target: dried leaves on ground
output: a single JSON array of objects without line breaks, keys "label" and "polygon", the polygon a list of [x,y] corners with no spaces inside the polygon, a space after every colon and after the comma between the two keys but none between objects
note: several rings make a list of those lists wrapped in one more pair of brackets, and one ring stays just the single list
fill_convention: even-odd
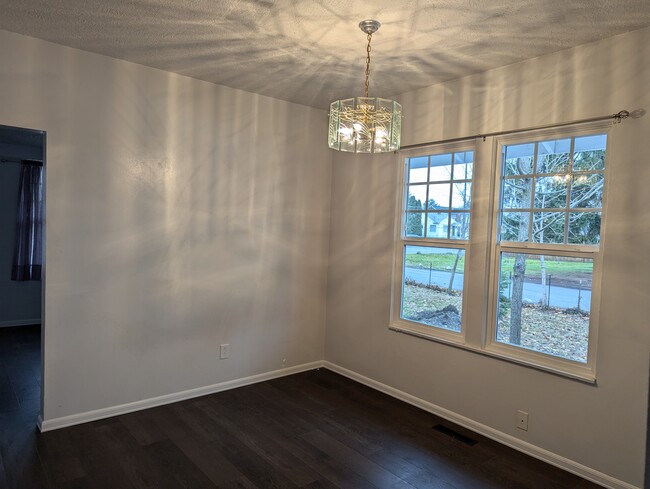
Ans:
[{"label": "dried leaves on ground", "polygon": [[[522,313],[521,342],[519,346],[540,352],[584,363],[587,359],[588,334],[589,330],[589,316],[583,313],[570,314],[560,309],[551,309],[530,305],[524,305]],[[449,294],[442,288],[404,284],[402,317],[425,324],[455,331],[460,331],[462,304],[462,297],[456,293]],[[510,314],[507,310],[499,319],[497,327],[497,341],[508,343],[510,330]]]}]

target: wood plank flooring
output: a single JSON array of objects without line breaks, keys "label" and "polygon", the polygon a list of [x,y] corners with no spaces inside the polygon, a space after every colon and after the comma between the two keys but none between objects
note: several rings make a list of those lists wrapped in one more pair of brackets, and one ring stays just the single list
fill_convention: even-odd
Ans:
[{"label": "wood plank flooring", "polygon": [[[30,356],[6,355],[21,348],[9,345],[8,333],[0,331],[0,365],[13,392],[0,414],[0,488],[25,488],[242,488],[247,489],[294,488],[317,489],[348,488],[359,489],[394,488],[462,489],[530,488],[534,489],[567,488],[584,489],[598,486],[449,423],[439,418],[324,369],[312,371],[178,403],[41,434],[35,428],[37,406],[24,391],[22,405],[7,373],[23,370],[13,366],[10,357],[26,367]],[[479,442],[471,447],[431,427],[441,423]],[[23,349],[30,351],[22,335]],[[33,375],[33,366],[27,369]]]}]

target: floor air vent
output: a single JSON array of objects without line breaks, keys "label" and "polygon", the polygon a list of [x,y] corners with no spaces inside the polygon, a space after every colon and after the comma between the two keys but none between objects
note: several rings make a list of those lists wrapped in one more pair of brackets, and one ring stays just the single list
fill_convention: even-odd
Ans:
[{"label": "floor air vent", "polygon": [[442,433],[463,443],[469,446],[474,446],[479,442],[473,439],[458,432],[453,429],[443,425],[438,424],[438,425],[433,426],[433,430],[434,429]]}]

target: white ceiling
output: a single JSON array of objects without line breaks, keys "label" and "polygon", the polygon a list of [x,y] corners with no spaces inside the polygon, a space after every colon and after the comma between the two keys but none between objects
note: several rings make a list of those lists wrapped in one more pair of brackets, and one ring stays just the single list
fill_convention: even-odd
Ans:
[{"label": "white ceiling", "polygon": [[0,0],[0,29],[11,31],[224,85],[324,109],[334,99],[362,95],[366,38],[356,25],[365,18],[377,18],[383,25],[373,38],[370,94],[385,97],[604,38],[650,25],[650,0],[375,0],[369,1],[315,0]]}]

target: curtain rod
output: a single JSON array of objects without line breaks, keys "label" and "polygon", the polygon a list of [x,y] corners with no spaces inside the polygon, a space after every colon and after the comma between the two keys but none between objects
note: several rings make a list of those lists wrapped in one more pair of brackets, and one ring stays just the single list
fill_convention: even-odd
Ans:
[{"label": "curtain rod", "polygon": [[497,136],[527,132],[538,130],[555,128],[585,123],[595,122],[612,119],[615,123],[619,123],[630,116],[630,112],[626,110],[622,110],[617,113],[610,115],[553,124],[510,130],[476,134],[476,135],[460,137],[408,145],[400,147],[400,151],[410,149],[422,147],[437,144],[458,142],[472,139],[481,138],[485,141],[487,137]]}]

